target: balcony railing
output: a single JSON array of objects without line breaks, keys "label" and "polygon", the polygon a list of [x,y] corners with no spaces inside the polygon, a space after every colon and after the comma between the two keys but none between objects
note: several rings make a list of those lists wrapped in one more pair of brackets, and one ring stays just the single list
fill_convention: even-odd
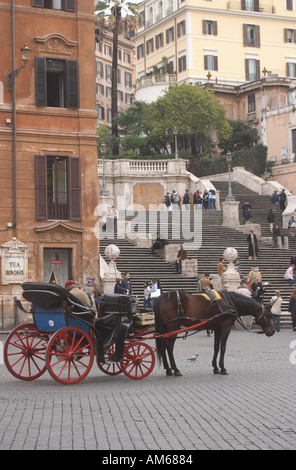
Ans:
[{"label": "balcony railing", "polygon": [[253,2],[245,2],[245,7],[243,10],[242,5],[242,1],[231,0],[227,2],[227,9],[230,10],[237,10],[254,12],[263,13],[270,13],[275,14],[276,12],[276,7],[272,5],[261,4],[260,2],[259,7],[260,8],[256,9],[254,8],[254,4],[252,7]]},{"label": "balcony railing", "polygon": [[175,74],[151,74],[153,75],[144,76],[137,80],[136,89],[137,89],[148,86],[152,86],[155,84],[159,84],[169,82],[174,82],[176,79]]}]

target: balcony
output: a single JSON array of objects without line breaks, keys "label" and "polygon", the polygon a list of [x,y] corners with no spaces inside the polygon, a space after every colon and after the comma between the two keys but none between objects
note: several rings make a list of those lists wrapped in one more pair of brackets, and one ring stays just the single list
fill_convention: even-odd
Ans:
[{"label": "balcony", "polygon": [[165,83],[169,84],[169,82],[175,82],[176,79],[175,74],[156,74],[152,73],[154,74],[144,76],[137,80],[136,87],[136,89],[140,89],[140,88],[152,86],[155,84],[165,84]]},{"label": "balcony", "polygon": [[250,2],[246,1],[245,3],[245,7],[246,8],[242,9],[242,2],[240,1],[233,1],[231,0],[227,2],[227,9],[230,10],[236,10],[252,12],[258,13],[262,13],[275,14],[276,12],[276,7],[271,5],[261,4],[260,2],[259,7],[256,11],[253,2]]}]

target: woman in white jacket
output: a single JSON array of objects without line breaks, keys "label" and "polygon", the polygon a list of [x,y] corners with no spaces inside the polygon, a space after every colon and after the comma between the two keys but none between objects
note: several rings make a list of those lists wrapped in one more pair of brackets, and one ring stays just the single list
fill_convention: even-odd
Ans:
[{"label": "woman in white jacket", "polygon": [[276,289],[274,296],[272,297],[270,302],[271,312],[273,316],[273,320],[274,326],[277,332],[281,331],[280,330],[280,317],[281,313],[282,299],[280,295],[280,291]]}]

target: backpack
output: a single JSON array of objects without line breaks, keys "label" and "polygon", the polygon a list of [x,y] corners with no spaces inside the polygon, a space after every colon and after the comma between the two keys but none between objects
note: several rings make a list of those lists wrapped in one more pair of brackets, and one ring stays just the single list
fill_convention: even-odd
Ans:
[{"label": "backpack", "polygon": [[203,289],[202,288],[202,284],[200,279],[197,283],[197,293],[201,293]]},{"label": "backpack", "polygon": [[173,194],[173,202],[176,203],[180,202],[180,199],[178,194]]}]

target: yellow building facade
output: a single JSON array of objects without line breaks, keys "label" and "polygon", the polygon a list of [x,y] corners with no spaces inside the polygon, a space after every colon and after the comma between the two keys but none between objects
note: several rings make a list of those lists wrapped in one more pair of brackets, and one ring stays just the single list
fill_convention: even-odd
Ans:
[{"label": "yellow building facade", "polygon": [[296,77],[296,71],[296,11],[296,6],[292,0],[240,0],[183,0],[146,0],[140,6],[141,22],[136,41],[137,67],[137,79],[143,82],[145,77],[167,72],[173,75],[178,84],[184,81],[195,83],[211,80],[232,84],[239,84],[258,79],[268,74],[284,77]]}]

